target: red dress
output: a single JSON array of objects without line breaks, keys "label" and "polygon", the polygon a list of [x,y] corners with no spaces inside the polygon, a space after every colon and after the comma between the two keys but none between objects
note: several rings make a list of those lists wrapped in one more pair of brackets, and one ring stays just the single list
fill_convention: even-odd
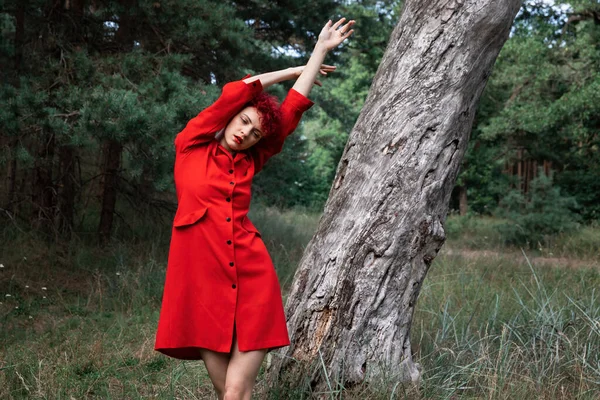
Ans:
[{"label": "red dress", "polygon": [[163,296],[154,350],[179,359],[200,359],[198,347],[220,352],[230,352],[235,328],[240,351],[279,348],[290,344],[278,278],[271,259],[258,231],[247,216],[251,198],[251,186],[253,177],[271,156],[281,151],[285,138],[294,131],[303,113],[313,105],[313,101],[291,88],[281,105],[282,117],[282,129],[273,137],[265,137],[251,147],[232,156],[215,138],[215,133],[226,126],[248,101],[263,90],[259,80],[247,84],[240,80],[225,85],[217,101],[194,117],[174,140],[176,152],[174,175],[178,205],[173,224]]}]

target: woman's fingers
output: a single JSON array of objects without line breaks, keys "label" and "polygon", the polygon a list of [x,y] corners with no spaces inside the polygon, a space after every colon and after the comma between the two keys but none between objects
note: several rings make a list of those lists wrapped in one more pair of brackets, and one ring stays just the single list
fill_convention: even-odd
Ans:
[{"label": "woman's fingers", "polygon": [[333,29],[337,29],[346,19],[347,18],[343,17],[333,25]]},{"label": "woman's fingers", "polygon": [[329,65],[321,64],[320,69],[322,71],[329,72],[336,71],[334,70],[338,67]]},{"label": "woman's fingers", "polygon": [[348,33],[354,30],[349,29],[354,25],[355,22],[353,19],[339,29],[340,33],[341,33],[344,35],[348,35]]},{"label": "woman's fingers", "polygon": [[328,72],[331,72],[335,71],[337,67],[335,66],[322,64],[319,71],[323,75],[327,75]]}]

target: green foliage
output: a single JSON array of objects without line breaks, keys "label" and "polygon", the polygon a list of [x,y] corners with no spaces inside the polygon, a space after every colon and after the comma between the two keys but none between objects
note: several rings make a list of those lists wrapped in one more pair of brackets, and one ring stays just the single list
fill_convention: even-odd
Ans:
[{"label": "green foliage", "polygon": [[[592,10],[597,10],[597,1],[583,0],[575,2],[557,2],[554,6],[546,2],[526,1],[514,23],[512,35],[503,47],[481,99],[470,141],[475,143],[467,152],[459,180],[466,183],[474,211],[481,212],[493,209],[502,191],[504,167],[518,161],[515,150],[521,150],[523,159],[550,163],[556,174],[555,182],[564,193],[575,197],[582,207],[581,215],[587,222],[599,216],[600,192],[596,183],[600,161],[600,136],[598,132],[600,69],[600,25],[594,22]],[[486,165],[487,172],[481,175],[482,165]]]},{"label": "green foliage", "polygon": [[561,195],[561,189],[553,185],[552,176],[547,177],[540,168],[539,176],[531,181],[531,187],[525,196],[519,190],[512,190],[502,199],[497,210],[497,215],[508,220],[506,224],[499,226],[505,241],[514,244],[535,247],[547,242],[547,236],[573,231],[578,227],[581,217],[574,211],[579,207],[574,197]]},{"label": "green foliage", "polygon": [[[48,204],[32,204],[31,208],[42,206],[51,214],[65,195],[74,199],[75,221],[80,221],[96,219],[99,206],[98,186],[104,174],[102,157],[108,141],[115,141],[121,151],[117,193],[136,205],[140,215],[148,216],[148,211],[170,211],[175,202],[172,172],[174,152],[173,139],[189,120],[216,99],[222,85],[250,73],[254,74],[302,63],[327,17],[338,7],[337,2],[318,0],[307,6],[304,1],[290,0],[280,4],[263,1],[224,2],[213,0],[137,0],[129,2],[111,0],[94,3],[0,0],[0,62],[5,68],[0,69],[0,94],[4,102],[0,112],[0,128],[3,144],[0,148],[0,165],[3,169],[16,167],[15,182],[25,182],[7,196],[0,196],[1,207],[22,207],[24,217],[29,210],[28,193],[45,190],[54,193]],[[292,139],[276,167],[265,169],[263,183],[256,192],[275,195],[267,201],[279,205],[312,204],[310,173],[300,162],[305,156],[305,142]],[[65,177],[72,175],[65,168],[76,169],[75,192],[63,193]],[[291,44],[299,55],[286,55],[278,51]],[[296,175],[299,184],[282,185]],[[41,175],[46,181],[30,179],[28,174]],[[76,167],[67,159],[65,150],[69,150]],[[38,182],[48,187],[32,188]]]}]

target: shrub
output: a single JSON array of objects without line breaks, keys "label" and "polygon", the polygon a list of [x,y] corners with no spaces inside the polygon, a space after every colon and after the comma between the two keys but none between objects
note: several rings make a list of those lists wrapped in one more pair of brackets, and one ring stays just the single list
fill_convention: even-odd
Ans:
[{"label": "shrub", "polygon": [[578,228],[581,217],[574,211],[579,207],[574,197],[561,194],[559,188],[553,185],[553,175],[546,176],[541,169],[538,176],[532,180],[530,189],[525,195],[518,190],[511,190],[500,202],[495,214],[500,217],[504,218],[508,221],[498,227],[506,243],[533,247],[539,243],[545,243],[551,236],[572,231]]}]

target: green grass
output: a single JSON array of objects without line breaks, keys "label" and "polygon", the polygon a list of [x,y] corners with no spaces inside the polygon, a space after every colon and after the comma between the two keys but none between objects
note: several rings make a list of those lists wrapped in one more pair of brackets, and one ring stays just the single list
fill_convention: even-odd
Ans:
[{"label": "green grass", "polygon": [[[450,217],[447,224],[448,242],[433,264],[424,283],[415,312],[411,339],[415,360],[423,366],[422,384],[418,390],[389,381],[342,390],[332,382],[331,398],[362,399],[419,398],[449,399],[453,398],[510,399],[533,398],[596,399],[600,390],[600,275],[598,261],[600,229],[594,225],[569,236],[554,238],[554,246],[523,255],[520,250],[501,246],[494,230],[495,219]],[[168,247],[168,232],[157,232],[158,240],[118,243],[102,251],[84,242],[47,246],[32,234],[20,234],[5,226],[0,264],[0,363],[0,399],[69,399],[73,398],[124,399],[213,399],[213,389],[202,362],[188,362],[171,359],[152,351],[158,316]],[[319,215],[298,211],[259,209],[250,214],[269,249],[285,291],[289,288],[294,270],[318,222]],[[311,394],[307,384],[290,388],[283,383],[267,389],[261,369],[256,389],[269,399],[307,399]],[[579,261],[565,266],[565,260],[558,257]],[[318,361],[311,368],[323,371]]]},{"label": "green grass", "polygon": [[[470,249],[493,249],[503,251],[509,250],[516,251],[513,247],[504,245],[499,228],[506,221],[495,217],[467,215],[469,216],[448,215],[445,226],[448,237],[447,244],[453,248]],[[543,243],[537,243],[533,254],[540,256],[572,258],[586,260],[597,260],[600,256],[600,226],[598,222],[583,227],[576,231],[571,233],[565,233],[552,236],[546,236]]]}]

